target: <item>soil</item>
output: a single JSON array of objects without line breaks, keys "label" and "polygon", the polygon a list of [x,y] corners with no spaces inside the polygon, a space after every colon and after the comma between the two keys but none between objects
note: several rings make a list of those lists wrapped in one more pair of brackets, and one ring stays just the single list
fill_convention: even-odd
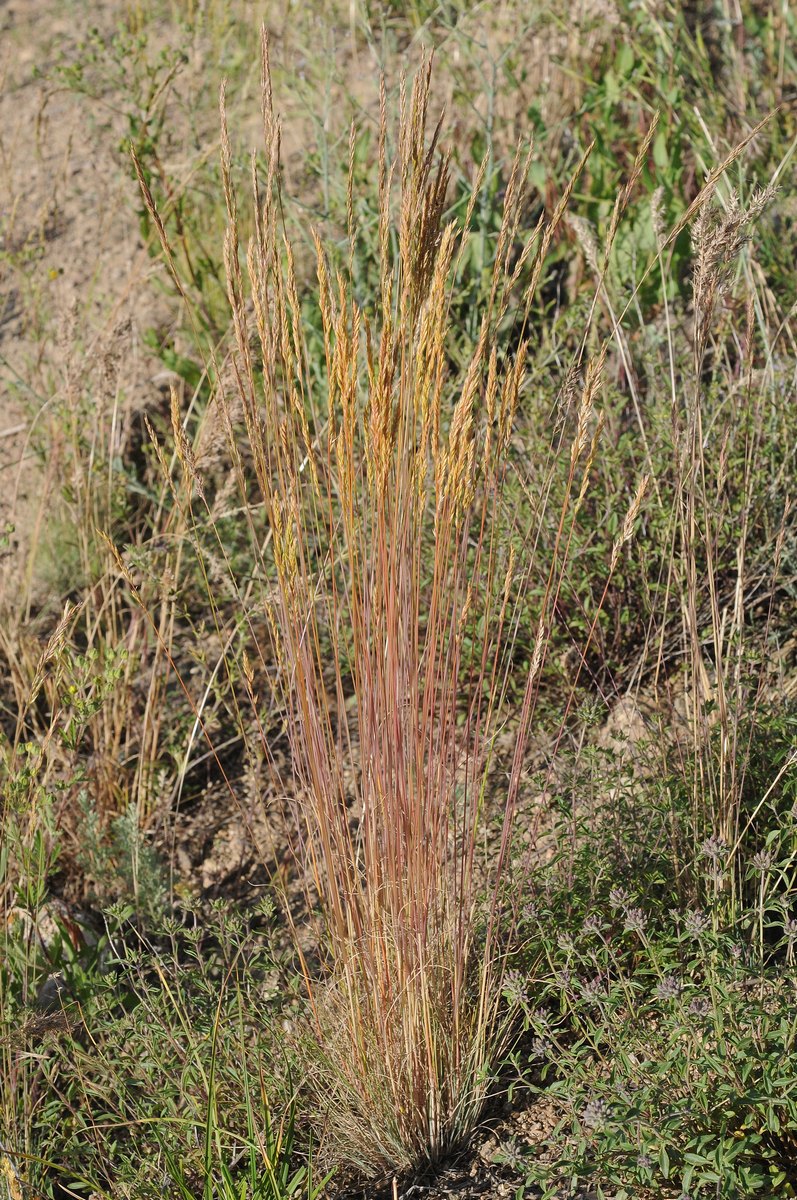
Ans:
[{"label": "soil", "polygon": [[[52,408],[87,367],[99,362],[112,344],[115,358],[124,362],[124,379],[119,381],[120,403],[145,405],[157,381],[158,367],[142,343],[143,331],[158,319],[158,301],[146,279],[156,270],[139,236],[134,185],[120,150],[120,117],[100,102],[95,108],[58,81],[57,64],[79,61],[79,46],[92,25],[107,33],[120,19],[121,5],[86,6],[45,0],[13,0],[0,4],[0,182],[6,202],[0,223],[0,531],[10,523],[16,528],[4,562],[6,577],[24,571],[28,554],[46,522],[46,498],[56,478],[57,463],[43,460],[39,452]],[[36,600],[43,606],[50,600],[42,580]]]}]

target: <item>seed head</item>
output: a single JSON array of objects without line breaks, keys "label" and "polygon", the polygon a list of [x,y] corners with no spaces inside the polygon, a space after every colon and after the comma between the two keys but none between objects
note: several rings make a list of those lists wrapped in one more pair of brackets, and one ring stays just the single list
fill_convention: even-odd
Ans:
[{"label": "seed head", "polygon": [[710,918],[706,914],[700,910],[689,910],[686,914],[684,924],[685,929],[688,934],[694,938],[698,939],[710,928],[711,924]]},{"label": "seed head", "polygon": [[639,908],[629,908],[626,912],[624,927],[625,931],[630,932],[635,932],[639,934],[643,934],[646,928],[647,922],[643,910]]},{"label": "seed head", "polygon": [[506,975],[504,981],[504,994],[509,1003],[515,1005],[521,1005],[527,1002],[528,996],[525,977],[518,970],[510,970]]},{"label": "seed head", "polygon": [[550,1024],[550,1017],[547,1011],[541,1007],[537,1007],[532,1014],[532,1021],[535,1029],[547,1029]]},{"label": "seed head", "polygon": [[612,908],[617,909],[623,908],[627,905],[631,898],[630,893],[622,887],[617,886],[611,889],[609,893],[609,901]]},{"label": "seed head", "polygon": [[533,1061],[541,1061],[546,1059],[550,1056],[551,1048],[551,1044],[549,1040],[541,1037],[535,1037],[532,1041],[530,1048],[530,1056]]},{"label": "seed head", "polygon": [[774,861],[774,853],[769,849],[761,849],[753,857],[751,861],[753,868],[759,873],[764,874],[769,871]]},{"label": "seed head", "polygon": [[690,1003],[688,1010],[689,1014],[698,1017],[705,1017],[710,1011],[710,1002],[708,998],[702,995],[699,995],[694,997]]},{"label": "seed head", "polygon": [[600,976],[596,975],[590,979],[582,981],[581,988],[583,997],[587,1000],[597,1000],[605,995],[605,988]]},{"label": "seed head", "polygon": [[682,989],[682,985],[679,979],[674,975],[668,975],[659,983],[656,989],[656,994],[660,999],[667,1000],[676,999],[681,993]]},{"label": "seed head", "polygon": [[727,842],[721,837],[715,837],[713,836],[706,839],[702,844],[700,848],[701,855],[710,859],[715,866],[725,858],[728,849]]},{"label": "seed head", "polygon": [[604,1128],[611,1118],[611,1108],[605,1100],[600,1098],[592,1098],[587,1103],[582,1111],[581,1122],[586,1129],[598,1130]]}]

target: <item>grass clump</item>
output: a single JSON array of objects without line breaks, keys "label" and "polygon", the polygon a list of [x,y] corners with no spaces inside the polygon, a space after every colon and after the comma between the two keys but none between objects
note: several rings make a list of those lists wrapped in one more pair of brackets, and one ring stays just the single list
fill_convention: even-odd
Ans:
[{"label": "grass clump", "polygon": [[[447,158],[436,151],[440,128],[427,130],[430,67],[420,69],[410,96],[400,92],[398,155],[389,161],[384,92],[378,141],[380,293],[369,306],[355,299],[351,269],[357,234],[351,202],[348,253],[337,270],[316,236],[318,296],[326,362],[318,381],[307,360],[292,249],[282,233],[279,204],[279,140],[267,67],[264,79],[267,180],[255,183],[254,230],[246,255],[250,317],[239,263],[238,216],[223,133],[229,219],[226,261],[236,335],[234,367],[250,453],[273,545],[275,591],[266,601],[296,783],[294,811],[310,900],[317,898],[323,931],[320,975],[302,958],[312,1017],[309,1086],[334,1126],[326,1131],[339,1153],[370,1172],[434,1162],[467,1137],[481,1113],[506,1030],[500,1006],[502,873],[510,848],[524,754],[554,594],[566,551],[549,569],[501,811],[499,859],[489,868],[481,852],[486,780],[498,731],[507,718],[503,702],[517,633],[516,593],[532,568],[496,538],[514,416],[523,389],[527,342],[521,318],[515,351],[508,353],[498,332],[526,266],[530,269],[519,303],[527,312],[559,214],[518,245],[524,164],[518,155],[505,201],[489,294],[472,357],[452,383],[447,370],[451,299],[466,233],[443,220],[448,181]],[[601,362],[587,368],[567,504],[581,480]]]}]

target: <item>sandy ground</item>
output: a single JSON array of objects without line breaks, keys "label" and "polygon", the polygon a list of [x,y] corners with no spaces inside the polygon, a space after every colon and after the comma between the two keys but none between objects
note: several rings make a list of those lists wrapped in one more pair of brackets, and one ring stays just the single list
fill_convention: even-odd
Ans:
[{"label": "sandy ground", "polygon": [[6,576],[23,569],[26,548],[47,516],[48,465],[36,456],[37,433],[44,430],[54,402],[112,338],[125,361],[124,388],[145,387],[155,368],[141,343],[142,332],[153,319],[151,290],[141,286],[152,266],[138,233],[135,187],[118,150],[117,116],[101,103],[91,103],[59,84],[56,68],[60,61],[75,61],[89,25],[113,28],[122,11],[114,3],[95,6],[65,4],[55,0],[0,0],[0,403],[0,532],[10,522],[17,527],[4,555]]}]

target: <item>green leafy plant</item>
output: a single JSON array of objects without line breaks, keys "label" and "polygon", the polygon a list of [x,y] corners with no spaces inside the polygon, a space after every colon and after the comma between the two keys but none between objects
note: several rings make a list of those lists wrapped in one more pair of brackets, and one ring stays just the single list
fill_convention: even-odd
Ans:
[{"label": "green leafy plant", "polygon": [[[272,941],[273,904],[266,900],[247,915],[222,902],[205,907],[189,903],[146,936],[131,922],[135,909],[120,903],[107,912],[105,947],[86,975],[78,997],[66,995],[55,1041],[49,1039],[47,1022],[15,1008],[25,1044],[47,1048],[40,1061],[44,1088],[38,1087],[38,1141],[33,1152],[20,1157],[31,1185],[53,1175],[72,1190],[106,1193],[119,1188],[141,1200],[162,1195],[164,1186],[185,1199],[280,1200],[317,1197],[330,1177],[317,1175],[305,1132],[297,1130],[297,1105],[289,1058],[279,1051],[275,1023],[297,1016],[297,978]],[[58,1112],[57,1133],[49,1120]]]},{"label": "green leafy plant", "polygon": [[[797,982],[792,965],[797,923],[791,920],[780,944],[789,964],[764,967],[747,945],[742,930],[722,930],[711,911],[692,909],[659,919],[649,915],[639,901],[618,885],[604,908],[590,912],[580,932],[560,938],[549,959],[556,983],[543,988],[540,1009],[525,1008],[527,1025],[533,1035],[531,1054],[562,1117],[547,1146],[552,1161],[543,1168],[530,1164],[527,1178],[544,1184],[545,1197],[573,1195],[578,1184],[592,1183],[600,1196],[670,1195],[773,1196],[794,1194],[797,1139],[797,1074],[792,1067],[797,1026],[793,1009]],[[553,916],[541,913],[541,926],[549,926]]]}]

